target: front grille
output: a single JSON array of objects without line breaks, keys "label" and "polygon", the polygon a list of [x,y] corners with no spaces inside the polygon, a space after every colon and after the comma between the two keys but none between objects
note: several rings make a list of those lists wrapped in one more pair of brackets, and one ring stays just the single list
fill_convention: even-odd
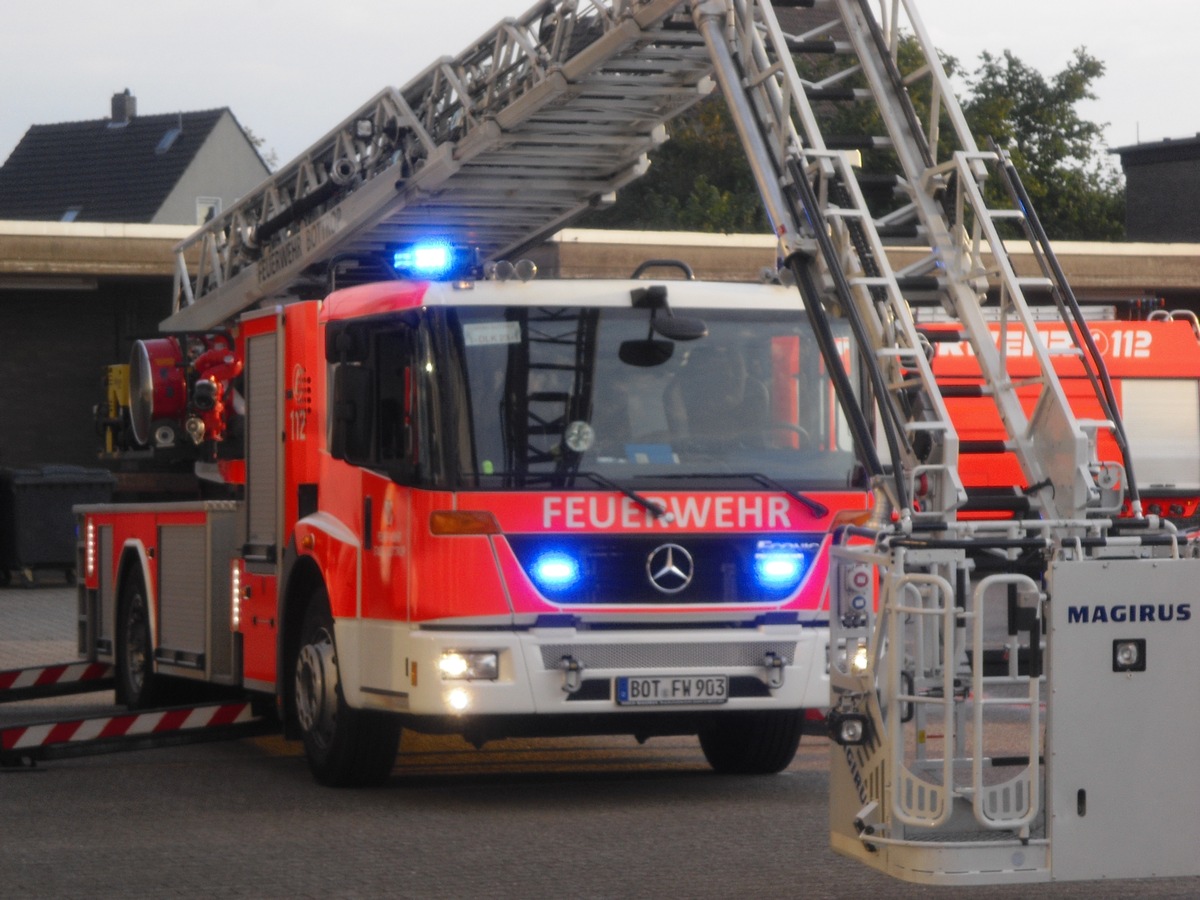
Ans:
[{"label": "front grille", "polygon": [[559,669],[563,658],[570,657],[582,664],[586,670],[610,670],[627,671],[714,667],[729,668],[762,666],[767,654],[773,654],[789,666],[795,659],[796,641],[760,641],[751,643],[716,643],[712,642],[628,644],[549,644],[541,647],[543,665],[546,670]]},{"label": "front grille", "polygon": [[[793,595],[817,557],[823,536],[811,534],[738,534],[600,535],[510,535],[506,538],[524,571],[547,599],[560,604],[596,604],[689,605],[780,602]],[[765,547],[779,547],[783,541],[804,561],[800,580],[781,584],[764,583],[755,573],[756,559]],[[680,588],[679,582],[665,579],[666,591],[655,586],[650,576],[651,556],[669,544],[685,552],[674,551],[673,562],[690,573],[690,582]],[[561,587],[538,583],[537,562],[549,553],[571,559],[578,568],[578,577]],[[658,556],[653,567],[663,566],[663,557]]]}]

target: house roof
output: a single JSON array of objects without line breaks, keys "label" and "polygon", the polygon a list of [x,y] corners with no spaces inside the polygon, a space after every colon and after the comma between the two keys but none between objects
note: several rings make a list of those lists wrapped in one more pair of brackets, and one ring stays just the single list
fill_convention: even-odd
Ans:
[{"label": "house roof", "polygon": [[150,222],[223,115],[233,115],[225,108],[204,111],[136,116],[121,124],[110,119],[31,126],[0,170],[0,219],[60,221],[71,209],[78,209],[73,221],[110,222]]}]

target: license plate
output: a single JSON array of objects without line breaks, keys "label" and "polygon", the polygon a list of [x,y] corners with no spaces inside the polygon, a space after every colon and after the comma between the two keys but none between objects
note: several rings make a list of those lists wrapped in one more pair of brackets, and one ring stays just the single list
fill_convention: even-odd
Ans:
[{"label": "license plate", "polygon": [[726,702],[728,698],[728,680],[726,675],[657,675],[653,676],[625,676],[616,678],[616,695],[618,705],[656,705],[717,704]]}]

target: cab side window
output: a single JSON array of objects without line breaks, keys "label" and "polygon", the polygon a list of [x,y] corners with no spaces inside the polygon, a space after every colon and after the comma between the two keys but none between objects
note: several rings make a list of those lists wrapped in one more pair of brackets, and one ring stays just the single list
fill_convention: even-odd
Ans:
[{"label": "cab side window", "polygon": [[358,465],[391,469],[412,459],[413,422],[412,335],[408,328],[371,329],[366,323],[354,323],[339,327],[329,341],[330,361],[333,365],[333,400],[331,414],[330,452],[333,456]]}]

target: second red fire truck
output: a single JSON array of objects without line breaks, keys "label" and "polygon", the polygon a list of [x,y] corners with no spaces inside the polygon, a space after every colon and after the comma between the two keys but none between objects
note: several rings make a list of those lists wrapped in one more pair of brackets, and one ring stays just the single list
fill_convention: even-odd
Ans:
[{"label": "second red fire truck", "polygon": [[[1104,361],[1126,429],[1144,513],[1171,519],[1181,527],[1193,527],[1200,509],[1200,331],[1194,314],[1156,310],[1146,318],[1117,317],[1115,307],[1094,307],[1086,327]],[[959,469],[969,495],[966,510],[1022,512],[1022,475],[1016,459],[1004,442],[1004,430],[992,402],[978,391],[980,380],[972,349],[956,329],[934,323],[922,327],[930,342],[933,366],[961,441]],[[1104,419],[1086,371],[1074,354],[1064,352],[1054,357],[1056,371],[1076,415],[1085,421]],[[991,324],[992,337],[1006,355],[1014,378],[1030,379],[1034,371],[1030,342],[1023,330],[1011,324],[1002,343],[1000,323]],[[1073,344],[1062,322],[1056,318],[1043,321],[1037,328],[1051,352],[1066,350]],[[1120,457],[1111,433],[1102,429],[1098,434],[1101,457],[1111,459]],[[1036,394],[1032,382],[1023,391],[1027,410],[1032,408]],[[1131,513],[1127,499],[1122,514]]]}]

